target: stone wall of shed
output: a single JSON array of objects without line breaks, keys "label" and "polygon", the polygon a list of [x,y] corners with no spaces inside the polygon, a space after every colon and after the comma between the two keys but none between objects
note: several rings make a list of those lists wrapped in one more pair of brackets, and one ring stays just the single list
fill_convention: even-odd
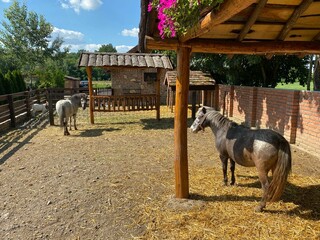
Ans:
[{"label": "stone wall of shed", "polygon": [[[111,70],[111,78],[113,93],[115,95],[138,94],[156,94],[156,82],[148,82],[144,81],[144,73],[156,73],[158,69],[150,68],[126,68],[120,69],[115,69]],[[166,86],[163,84],[165,76],[166,70],[161,69],[160,74],[160,98],[161,104],[166,104]]]},{"label": "stone wall of shed", "polygon": [[244,124],[250,127],[263,128],[271,129],[278,132],[286,138],[291,144],[295,144],[314,154],[320,154],[319,142],[320,136],[320,92],[275,89],[224,85],[216,85],[215,96],[215,102],[213,106],[226,116],[231,118],[236,121]]}]

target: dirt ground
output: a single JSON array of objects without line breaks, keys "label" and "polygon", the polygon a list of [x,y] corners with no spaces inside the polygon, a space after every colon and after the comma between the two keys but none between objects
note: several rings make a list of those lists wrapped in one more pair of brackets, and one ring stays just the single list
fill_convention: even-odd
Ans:
[{"label": "dirt ground", "polygon": [[[78,114],[78,131],[72,130],[70,136],[63,136],[63,130],[58,126],[50,126],[47,119],[30,128],[24,126],[18,129],[1,133],[0,144],[0,239],[188,239],[183,237],[176,238],[174,233],[166,235],[160,226],[155,226],[171,216],[164,217],[160,222],[155,212],[164,212],[169,208],[174,194],[174,170],[173,166],[174,150],[173,114],[164,107],[161,111],[162,121],[155,120],[155,112],[95,113],[95,125],[90,124],[87,110]],[[188,147],[190,178],[190,190],[196,199],[196,192],[201,192],[201,182],[195,177],[197,171],[209,172],[217,169],[216,179],[222,182],[221,166],[213,143],[212,134],[209,130],[198,134],[188,134]],[[319,158],[292,146],[293,160],[293,176],[305,179],[319,191],[320,162]],[[311,226],[319,219],[319,203],[312,209]],[[242,181],[248,170],[237,166],[236,172],[238,182]],[[251,211],[255,205],[255,201],[245,201],[247,209]],[[301,216],[294,213],[292,219]],[[316,232],[313,236],[320,237],[320,233]],[[192,239],[200,239],[198,234]],[[172,226],[178,230],[180,226]],[[313,227],[313,231],[319,231]]]}]

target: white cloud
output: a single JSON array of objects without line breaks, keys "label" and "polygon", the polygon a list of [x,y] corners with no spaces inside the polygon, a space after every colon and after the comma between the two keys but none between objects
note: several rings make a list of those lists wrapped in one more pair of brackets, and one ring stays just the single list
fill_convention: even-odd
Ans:
[{"label": "white cloud", "polygon": [[121,35],[123,36],[138,37],[139,29],[140,28],[135,28],[131,29],[126,29],[122,30]]},{"label": "white cloud", "polygon": [[83,33],[71,30],[61,29],[54,27],[51,36],[53,38],[59,37],[63,38],[64,42],[67,43],[78,43],[82,41],[84,37],[84,35]]},{"label": "white cloud", "polygon": [[[84,41],[84,34],[80,32],[71,30],[56,28],[58,27],[54,27],[51,35],[51,39],[55,39],[56,37],[60,37],[62,38],[64,42],[62,46],[62,49],[68,47],[70,52],[78,52],[78,50],[85,50],[91,52],[98,51],[98,49],[103,45],[101,44],[93,44],[95,43],[89,44],[85,44]],[[119,53],[124,53],[128,51],[134,47],[134,46],[123,45],[114,46]]]},{"label": "white cloud", "polygon": [[66,47],[69,48],[70,53],[71,52],[78,52],[80,50],[85,50],[91,52],[97,51],[101,46],[101,44],[64,44],[63,43],[62,48]]},{"label": "white cloud", "polygon": [[9,0],[0,0],[5,3],[9,3],[11,1]]},{"label": "white cloud", "polygon": [[101,6],[103,4],[102,0],[60,0],[60,1],[62,8],[66,9],[70,8],[75,10],[74,11],[79,14],[81,10],[94,10]]},{"label": "white cloud", "polygon": [[134,47],[135,46],[120,45],[119,46],[115,46],[115,47],[117,51],[117,52],[122,53],[128,52],[128,51]]}]

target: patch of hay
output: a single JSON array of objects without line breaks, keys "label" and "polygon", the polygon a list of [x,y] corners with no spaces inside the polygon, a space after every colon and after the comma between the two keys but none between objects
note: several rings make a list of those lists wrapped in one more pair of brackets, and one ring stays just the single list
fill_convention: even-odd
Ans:
[{"label": "patch of hay", "polygon": [[221,169],[216,168],[212,169],[192,169],[190,175],[190,199],[186,200],[175,199],[166,195],[157,201],[153,201],[151,206],[145,206],[147,229],[143,239],[303,239],[320,239],[320,226],[319,222],[320,214],[320,193],[319,178],[313,178],[298,176],[294,175],[290,177],[289,182],[281,201],[274,203],[268,203],[265,211],[261,213],[254,212],[254,208],[259,203],[262,191],[254,170],[241,169],[241,173],[237,176],[238,186],[222,186],[222,176]]}]

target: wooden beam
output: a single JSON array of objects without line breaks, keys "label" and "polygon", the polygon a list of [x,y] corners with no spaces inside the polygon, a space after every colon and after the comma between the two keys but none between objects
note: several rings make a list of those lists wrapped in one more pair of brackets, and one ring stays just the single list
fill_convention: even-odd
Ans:
[{"label": "wooden beam", "polygon": [[269,53],[270,54],[267,54],[265,55],[266,59],[270,60],[270,58],[271,60],[274,55]]},{"label": "wooden beam", "polygon": [[301,15],[310,5],[313,1],[314,0],[304,0],[295,10],[287,22],[278,36],[277,39],[282,41],[285,40],[285,39],[290,31],[293,27],[296,22]]},{"label": "wooden beam", "polygon": [[257,0],[225,0],[221,5],[218,12],[214,10],[207,14],[202,21],[188,31],[184,36],[180,38],[181,42],[185,42],[193,38],[195,38],[201,36],[201,35],[206,33],[213,29],[214,27],[215,26],[226,21],[252,4],[257,2]]},{"label": "wooden beam", "polygon": [[162,72],[160,68],[157,68],[157,73],[156,90],[156,119],[159,120],[160,120],[160,91],[161,85],[160,87],[161,77],[161,72]]},{"label": "wooden beam", "polygon": [[178,47],[177,54],[177,69],[176,92],[175,110],[174,127],[174,138],[175,160],[175,180],[176,198],[189,198],[189,188],[188,165],[187,142],[187,127],[188,99],[190,58],[191,49],[187,47]]},{"label": "wooden beam", "polygon": [[[180,46],[188,47],[192,48],[192,52],[208,53],[227,54],[264,54],[268,53],[273,54],[296,54],[300,53],[311,54],[320,54],[320,42],[312,41],[314,42],[296,41],[282,41],[248,42],[240,42],[233,40],[222,40],[200,39],[194,39],[187,42]],[[149,49],[160,50],[176,50],[180,43],[176,40],[169,40],[155,39],[147,36],[146,41],[146,45]]]},{"label": "wooden beam", "polygon": [[253,25],[256,21],[260,13],[264,7],[268,0],[260,0],[245,25],[242,29],[238,37],[238,41],[242,41],[245,37]]},{"label": "wooden beam", "polygon": [[94,116],[93,112],[94,108],[93,91],[92,84],[92,67],[90,66],[85,68],[87,69],[86,70],[88,78],[89,94],[89,106],[90,120],[91,124],[94,124]]},{"label": "wooden beam", "polygon": [[320,39],[320,31],[318,34],[317,33],[313,39],[313,41],[319,41]]}]

